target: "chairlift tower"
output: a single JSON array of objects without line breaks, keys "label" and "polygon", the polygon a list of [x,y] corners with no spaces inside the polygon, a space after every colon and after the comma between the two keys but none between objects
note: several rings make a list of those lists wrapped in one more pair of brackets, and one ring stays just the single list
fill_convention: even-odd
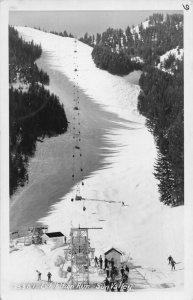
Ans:
[{"label": "chairlift tower", "polygon": [[92,251],[88,237],[88,230],[91,229],[102,229],[101,227],[95,228],[94,227],[88,228],[84,228],[78,227],[80,228],[72,228],[70,233],[71,237],[71,284],[75,286],[80,283],[83,284],[89,284],[89,270],[90,262],[89,255]]}]

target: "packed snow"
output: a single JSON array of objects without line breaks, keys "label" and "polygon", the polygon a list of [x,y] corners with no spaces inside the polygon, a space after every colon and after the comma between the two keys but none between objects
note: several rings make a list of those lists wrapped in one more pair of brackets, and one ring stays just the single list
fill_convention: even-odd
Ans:
[{"label": "packed snow", "polygon": [[[145,126],[145,119],[137,112],[137,97],[140,90],[139,86],[128,82],[127,77],[119,77],[97,68],[91,58],[92,47],[77,41],[78,86],[97,103],[105,110],[117,114],[123,121],[119,124],[124,126],[118,129],[110,130],[106,136],[107,140],[114,145],[114,154],[105,159],[109,166],[93,173],[90,177],[85,179],[85,184],[81,189],[81,195],[86,198],[112,200],[119,202],[113,203],[85,201],[86,211],[82,210],[83,202],[71,202],[70,199],[75,196],[75,187],[56,204],[52,206],[49,215],[43,216],[40,221],[49,226],[49,231],[60,231],[69,237],[70,227],[85,226],[102,226],[103,230],[89,231],[91,246],[96,248],[96,255],[103,254],[105,250],[114,246],[122,250],[126,255],[128,262],[134,266],[138,266],[139,276],[148,282],[146,288],[162,288],[166,287],[178,289],[183,286],[183,262],[184,258],[183,249],[183,207],[170,208],[163,205],[159,200],[159,194],[156,180],[153,174],[155,161],[157,153],[153,137]],[[61,281],[55,262],[57,255],[61,255],[61,248],[51,250],[47,245],[37,246],[32,245],[17,251],[13,251],[10,255],[11,265],[11,273],[10,278],[12,282],[25,280],[34,282],[36,275],[36,268],[45,274],[49,271],[53,272],[55,280]],[[24,27],[16,27],[22,37],[27,41],[33,40],[36,44],[41,44],[43,51],[48,51],[51,57],[49,63],[54,68],[65,74],[73,83],[74,79],[74,39],[61,37],[30,28]],[[171,271],[167,259],[171,254],[176,262],[176,271]],[[134,276],[138,269],[134,269],[131,273],[131,281]],[[18,273],[18,267],[23,265],[24,267]],[[95,271],[95,279],[100,278]],[[120,205],[123,200],[126,206]],[[100,223],[99,218],[106,221]]]}]

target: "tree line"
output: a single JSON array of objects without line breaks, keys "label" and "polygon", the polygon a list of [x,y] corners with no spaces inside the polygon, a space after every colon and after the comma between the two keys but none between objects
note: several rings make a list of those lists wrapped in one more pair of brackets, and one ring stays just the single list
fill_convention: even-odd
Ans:
[{"label": "tree line", "polygon": [[[54,31],[49,31],[49,33],[64,37],[67,37],[74,38],[74,35],[70,33],[68,34],[66,30],[60,32]],[[48,32],[46,31],[48,30],[42,29],[39,27],[35,27],[35,25],[33,28],[44,32]]]},{"label": "tree line", "polygon": [[[19,186],[23,186],[28,180],[28,168],[29,158],[34,155],[36,148],[37,141],[42,142],[45,137],[50,137],[64,133],[67,129],[68,124],[63,105],[60,105],[59,98],[45,89],[43,84],[49,83],[49,76],[37,67],[35,60],[40,57],[42,51],[40,46],[34,44],[33,42],[27,43],[20,38],[17,31],[13,27],[9,27],[9,79],[10,83],[9,94],[9,134],[10,142],[9,146],[10,156],[10,196],[16,191]],[[18,81],[21,84],[29,86],[27,90],[18,89],[14,88],[12,84]]]},{"label": "tree line", "polygon": [[73,34],[69,33],[69,35],[65,29],[63,32],[50,31],[50,33],[54,34],[59,36],[66,37],[74,38]]},{"label": "tree line", "polygon": [[184,114],[183,73],[183,61],[178,61],[177,68],[173,69],[173,75],[169,74],[151,66],[147,67],[141,76],[139,83],[141,88],[141,91],[138,98],[138,111],[146,117],[146,124],[149,130],[153,133],[158,151],[158,155],[156,163],[154,167],[155,169],[154,175],[159,181],[158,186],[160,194],[160,199],[164,204],[173,206],[182,205],[184,202]]}]

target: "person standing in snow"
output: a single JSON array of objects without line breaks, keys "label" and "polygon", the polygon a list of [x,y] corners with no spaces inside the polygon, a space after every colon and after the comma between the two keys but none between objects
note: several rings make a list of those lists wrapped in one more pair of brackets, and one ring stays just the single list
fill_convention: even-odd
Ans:
[{"label": "person standing in snow", "polygon": [[105,283],[106,291],[109,291],[110,287],[110,282],[108,278],[109,277],[107,277],[104,282]]},{"label": "person standing in snow", "polygon": [[109,267],[107,264],[106,270],[105,268],[107,277],[108,279],[110,274],[109,270],[110,272]]},{"label": "person standing in snow", "polygon": [[100,265],[100,269],[102,269],[103,260],[101,255],[100,254],[99,261]]},{"label": "person standing in snow", "polygon": [[112,267],[110,263],[108,267],[109,267],[109,277],[113,276],[112,275]]},{"label": "person standing in snow", "polygon": [[98,259],[95,255],[94,262],[95,260],[95,267],[99,266],[98,265]]},{"label": "person standing in snow", "polygon": [[38,279],[36,280],[40,281],[41,279],[41,274],[37,269],[36,271],[38,275]]},{"label": "person standing in snow", "polygon": [[111,266],[113,270],[114,267],[114,258],[112,256],[111,261]]},{"label": "person standing in snow", "polygon": [[47,275],[48,279],[48,282],[51,282],[51,277],[52,275],[49,271]]},{"label": "person standing in snow", "polygon": [[126,264],[125,270],[129,275],[129,268]]},{"label": "person standing in snow", "polygon": [[104,268],[106,269],[108,264],[108,260],[105,256],[105,264]]},{"label": "person standing in snow", "polygon": [[128,288],[128,275],[126,274],[125,273],[122,279],[123,289],[124,292],[127,292]]},{"label": "person standing in snow", "polygon": [[66,245],[66,241],[67,239],[65,235],[65,237],[65,243]]},{"label": "person standing in snow", "polygon": [[121,272],[122,279],[124,275],[124,269],[122,265],[120,272]]}]

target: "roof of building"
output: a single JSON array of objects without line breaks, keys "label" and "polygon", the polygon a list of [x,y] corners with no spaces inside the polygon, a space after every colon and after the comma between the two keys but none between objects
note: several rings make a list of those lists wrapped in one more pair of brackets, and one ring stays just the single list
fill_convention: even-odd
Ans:
[{"label": "roof of building", "polygon": [[48,237],[52,238],[53,237],[60,237],[65,236],[60,232],[52,232],[48,233],[45,233]]},{"label": "roof of building", "polygon": [[119,253],[121,256],[123,253],[121,251],[116,249],[117,248],[112,247],[112,248],[105,252],[104,254],[106,255],[110,252],[114,250],[115,251]]}]

